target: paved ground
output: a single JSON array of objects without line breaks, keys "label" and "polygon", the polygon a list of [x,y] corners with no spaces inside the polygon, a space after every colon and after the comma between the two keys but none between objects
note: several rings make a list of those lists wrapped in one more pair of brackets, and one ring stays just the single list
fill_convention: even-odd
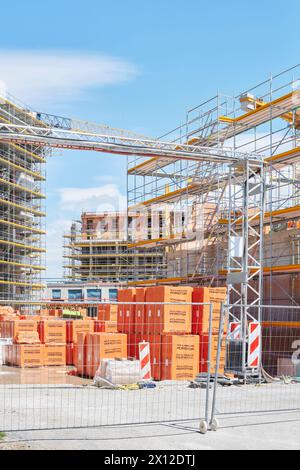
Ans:
[{"label": "paved ground", "polygon": [[0,445],[0,449],[32,449],[51,450],[58,449],[125,450],[135,449],[164,450],[190,450],[197,449],[201,450],[222,449],[248,449],[252,450],[259,449],[300,449],[300,412],[279,413],[249,415],[241,417],[231,416],[222,417],[220,429],[216,432],[210,432],[205,435],[201,435],[197,432],[198,422],[173,423],[154,425],[150,425],[87,428],[72,430],[39,431],[13,432],[8,434],[4,442]]},{"label": "paved ground", "polygon": [[[250,385],[238,387],[218,387],[217,408],[221,426],[217,432],[209,432],[206,436],[198,434],[199,420],[204,417],[206,389],[190,389],[185,382],[160,382],[156,389],[142,390],[105,390],[94,387],[90,381],[81,381],[68,375],[60,368],[35,372],[0,368],[0,429],[8,432],[5,441],[0,444],[0,449],[18,449],[22,448],[45,449],[151,449],[155,450],[168,449],[178,450],[199,449],[300,449],[300,384],[271,384],[258,386]],[[134,422],[143,423],[143,425],[129,425]],[[160,419],[161,424],[152,424]]]}]

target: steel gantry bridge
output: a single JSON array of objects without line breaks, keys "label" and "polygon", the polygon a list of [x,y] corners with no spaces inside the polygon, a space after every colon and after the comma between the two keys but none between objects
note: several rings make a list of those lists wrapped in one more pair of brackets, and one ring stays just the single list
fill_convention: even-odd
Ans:
[{"label": "steel gantry bridge", "polygon": [[[10,143],[32,144],[42,146],[61,149],[82,150],[87,150],[120,155],[133,155],[143,157],[151,157],[168,162],[169,159],[176,160],[190,160],[198,162],[204,161],[209,162],[229,163],[248,160],[257,161],[257,156],[252,153],[237,151],[232,148],[223,146],[215,147],[200,146],[187,144],[180,144],[158,140],[153,140],[122,130],[114,129],[107,127],[99,127],[98,132],[82,129],[71,128],[69,129],[57,126],[42,127],[16,124],[4,123],[0,123],[0,141]],[[88,123],[85,124],[88,129]],[[68,118],[60,118],[65,120]]]}]

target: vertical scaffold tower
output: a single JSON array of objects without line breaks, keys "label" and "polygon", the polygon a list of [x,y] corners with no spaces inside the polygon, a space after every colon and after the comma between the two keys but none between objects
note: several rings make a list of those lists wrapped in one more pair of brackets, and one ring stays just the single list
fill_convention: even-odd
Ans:
[{"label": "vertical scaffold tower", "polygon": [[[45,243],[43,239],[45,232],[43,220],[45,216],[44,203],[45,197],[43,186],[46,179],[44,165],[51,150],[36,144],[22,144],[0,142],[0,300],[32,300],[39,297],[39,292],[43,287],[41,280],[41,273],[45,269],[44,265]],[[21,125],[40,126],[44,125],[36,117],[35,113],[8,94],[0,97],[0,123]]]}]

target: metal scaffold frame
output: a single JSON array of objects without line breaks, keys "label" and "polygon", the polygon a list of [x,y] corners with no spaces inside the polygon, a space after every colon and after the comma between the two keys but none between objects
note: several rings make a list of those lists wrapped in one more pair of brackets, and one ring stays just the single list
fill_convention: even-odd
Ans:
[{"label": "metal scaffold frame", "polygon": [[127,236],[127,232],[128,223],[124,221],[127,217],[125,212],[117,212],[113,213],[84,213],[82,217],[102,220],[108,222],[116,221],[122,219],[124,226],[116,230],[110,230],[106,227],[102,229],[99,225],[88,230],[83,226],[82,220],[73,222],[70,232],[64,235],[64,238],[68,240],[67,244],[64,243],[64,258],[69,261],[64,266],[64,279],[78,282],[93,282],[99,280],[117,285],[125,285],[129,282],[138,282],[145,279],[153,277],[154,273],[157,275],[157,266],[163,266],[164,260],[164,255],[162,250],[158,251],[146,250],[142,251],[130,246]]},{"label": "metal scaffold frame", "polygon": [[[247,355],[248,327],[249,322],[254,321],[262,322],[261,310],[263,287],[263,241],[264,229],[263,225],[265,208],[265,174],[264,163],[262,158],[260,162],[245,162],[244,167],[236,168],[233,164],[230,169],[229,180],[228,242],[227,283],[228,288],[227,295],[227,301],[229,313],[229,321],[241,323],[241,337],[243,341],[242,360],[242,369],[243,373],[259,374],[259,368],[249,368]],[[253,225],[252,221],[258,219],[258,225]],[[256,311],[256,318],[253,317],[253,306]],[[242,207],[237,212],[236,207]]]},{"label": "metal scaffold frame", "polygon": [[[41,281],[41,274],[45,268],[45,243],[42,238],[46,233],[43,221],[45,211],[43,202],[45,198],[44,184],[46,179],[44,165],[51,150],[36,144],[29,144],[6,142],[0,142],[0,283],[0,296],[1,300],[15,299],[20,300],[27,300],[38,299],[40,295],[40,290],[44,287]],[[37,126],[37,121],[29,109],[8,95],[0,99],[0,123],[5,124]]]},{"label": "metal scaffold frame", "polygon": [[[38,149],[57,148],[84,149],[128,156],[128,194],[129,212],[149,212],[149,207],[167,206],[167,218],[171,221],[172,229],[163,221],[156,237],[148,233],[144,241],[140,238],[130,240],[130,248],[151,249],[164,248],[172,275],[157,279],[148,279],[147,282],[198,283],[216,285],[226,281],[226,255],[228,247],[226,232],[229,218],[228,177],[230,167],[239,163],[265,161],[265,197],[266,209],[263,221],[258,216],[251,216],[250,230],[252,237],[263,229],[265,238],[262,270],[264,275],[277,281],[279,273],[298,273],[300,265],[291,263],[297,256],[286,249],[277,232],[279,224],[296,224],[300,218],[298,170],[300,151],[299,141],[300,115],[299,65],[272,77],[236,96],[218,95],[187,112],[185,122],[159,139],[151,139],[121,130],[41,113],[34,113],[26,107],[15,105],[18,110],[16,119],[6,119],[0,123],[0,133],[1,145],[16,145],[23,148],[26,144]],[[262,285],[254,289],[258,276],[252,272],[249,281],[253,289],[261,293]],[[16,194],[12,201],[8,199],[4,204],[19,207]],[[174,219],[179,213],[182,218],[181,225],[177,223],[177,234],[174,228]],[[193,212],[191,228],[183,211]],[[43,214],[39,210],[31,209],[33,215],[40,218]],[[299,250],[295,234],[292,245]],[[197,216],[197,207],[201,207],[202,212]],[[243,210],[243,206],[237,206],[235,210]],[[249,213],[255,208],[247,207]],[[274,245],[279,248],[273,253]],[[40,196],[35,190],[35,198]]]},{"label": "metal scaffold frame", "polygon": [[[300,92],[299,88],[300,66],[296,66],[271,77],[263,82],[235,96],[218,95],[188,111],[184,123],[161,137],[178,145],[187,144],[211,149],[231,147],[235,151],[244,151],[245,161],[251,161],[252,151],[257,157],[257,161],[265,160],[264,177],[264,202],[266,206],[264,218],[260,218],[260,214],[252,215],[249,228],[252,238],[260,238],[259,233],[264,235],[265,242],[262,246],[262,272],[268,281],[265,293],[256,271],[252,269],[249,279],[251,298],[266,298],[269,304],[272,293],[272,285],[279,285],[284,299],[288,298],[294,304],[299,304],[300,298],[296,299],[294,293],[290,293],[281,283],[285,272],[297,276],[300,266],[300,246],[297,230],[300,226],[299,181],[299,166]],[[188,266],[181,275],[167,277],[166,281],[182,283],[195,282],[207,285],[217,285],[226,281],[226,256],[228,244],[224,239],[229,218],[228,213],[228,206],[234,203],[228,199],[229,184],[228,177],[230,164],[217,162],[192,162],[165,161],[161,158],[151,159],[131,157],[128,164],[128,203],[132,211],[161,204],[169,204],[173,207],[186,201],[202,204],[208,200],[217,206],[205,217],[209,227],[204,232],[204,242],[198,251],[196,270],[194,260],[190,262],[193,240],[190,244],[191,249],[185,249],[184,244],[180,254],[180,240],[169,237],[169,241],[163,240],[168,250],[176,249],[179,257]],[[279,238],[284,235],[277,233],[281,225],[289,236],[293,236],[291,243]],[[236,205],[235,211],[243,211],[241,200]],[[251,248],[259,249],[260,242],[256,240]],[[246,208],[252,214],[256,212],[256,206]],[[219,268],[211,273],[212,263]],[[212,245],[216,249],[211,259]],[[156,244],[161,244],[162,240],[156,240]],[[238,227],[239,234],[243,227]],[[139,240],[139,246],[144,245]],[[209,261],[204,263],[205,258]]]}]

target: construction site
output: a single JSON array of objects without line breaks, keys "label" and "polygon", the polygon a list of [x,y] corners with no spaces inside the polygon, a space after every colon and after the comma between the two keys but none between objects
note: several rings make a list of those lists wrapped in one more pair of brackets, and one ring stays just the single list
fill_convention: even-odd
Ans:
[{"label": "construction site", "polygon": [[[52,148],[71,148],[134,155],[128,157],[128,214],[100,214],[82,214],[82,220],[71,227],[70,233],[65,235],[71,242],[65,245],[65,258],[73,261],[64,265],[66,278],[85,280],[108,278],[118,283],[124,277],[124,284],[139,285],[172,284],[230,285],[230,273],[239,271],[239,267],[230,257],[229,245],[243,238],[247,238],[248,263],[240,268],[243,272],[252,271],[245,283],[252,286],[250,298],[244,298],[244,303],[252,302],[254,297],[267,303],[298,305],[297,288],[300,249],[297,235],[298,225],[298,107],[299,93],[297,80],[291,78],[295,72],[293,68],[235,97],[217,96],[187,112],[186,123],[157,140],[152,140],[120,130],[107,128],[31,111],[9,97],[1,99],[1,147],[2,183],[1,199],[2,253],[1,300],[38,300],[44,263],[45,243],[44,202],[45,164]],[[103,242],[103,252],[117,249],[128,257],[142,258],[139,263],[144,270],[126,260],[110,274],[95,264],[95,260],[80,262],[80,257],[89,253],[85,246],[99,248]],[[133,272],[125,273],[131,263]],[[114,275],[120,269],[120,276]]]},{"label": "construction site", "polygon": [[[2,417],[3,430],[34,428],[88,426],[196,419],[201,419],[200,430],[203,434],[218,427],[217,414],[299,408],[300,365],[297,354],[300,326],[300,65],[271,77],[235,96],[219,94],[188,110],[178,127],[154,139],[127,131],[32,110],[8,94],[0,97],[0,231],[0,302],[0,323],[3,379],[0,388],[0,396],[5,404]],[[44,285],[46,244],[45,209],[46,165],[53,149],[87,150],[110,156],[119,155],[127,160],[127,212],[80,212],[62,241],[64,277],[60,283]],[[26,391],[26,411],[21,415],[12,413],[12,408],[24,409],[24,394],[17,385]],[[51,384],[46,400],[42,392]],[[34,391],[28,399],[28,385]],[[65,394],[59,385],[67,385]],[[59,408],[59,418],[52,418]]]},{"label": "construction site", "polygon": [[161,276],[165,269],[163,249],[138,249],[131,248],[127,238],[128,221],[126,213],[98,214],[91,214],[83,213],[80,222],[74,222],[69,233],[63,236],[69,241],[64,245],[66,262],[64,266],[66,279],[85,282],[95,280],[101,280],[118,285],[125,285],[129,282],[151,280]]}]

